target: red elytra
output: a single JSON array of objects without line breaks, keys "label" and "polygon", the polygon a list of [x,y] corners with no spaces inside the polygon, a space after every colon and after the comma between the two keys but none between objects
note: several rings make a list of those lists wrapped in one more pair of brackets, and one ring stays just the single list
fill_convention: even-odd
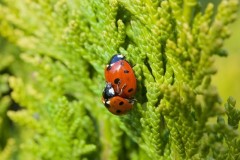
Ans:
[{"label": "red elytra", "polygon": [[102,100],[106,108],[113,114],[117,115],[121,115],[125,114],[130,110],[132,109],[134,102],[134,100],[128,99],[123,98],[119,96],[115,96],[111,98],[106,100],[106,99],[103,98]]},{"label": "red elytra", "polygon": [[[119,55],[114,55],[105,69],[105,76],[106,82],[111,83],[116,95],[120,96],[124,98],[133,98],[134,94],[135,96],[137,85],[136,78],[132,68],[128,62],[122,58],[120,58],[116,60],[116,56],[118,56]],[[115,60],[113,63],[113,59]]]}]

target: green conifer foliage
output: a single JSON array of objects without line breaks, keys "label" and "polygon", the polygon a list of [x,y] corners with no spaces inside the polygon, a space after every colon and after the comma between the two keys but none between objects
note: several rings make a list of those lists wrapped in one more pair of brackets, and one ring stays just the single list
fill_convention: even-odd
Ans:
[{"label": "green conifer foliage", "polygon": [[[37,160],[46,159],[66,160],[91,159],[131,159],[136,160],[157,159],[240,159],[239,123],[240,112],[235,105],[235,100],[230,97],[224,107],[216,89],[211,83],[211,76],[217,72],[213,65],[215,56],[226,56],[227,52],[223,48],[223,41],[231,35],[227,26],[235,20],[238,4],[238,0],[222,0],[219,5],[208,4],[205,8],[201,8],[200,1],[166,0],[135,0],[131,1],[120,0],[0,0],[0,131],[0,159],[33,159]],[[133,109],[124,116],[115,116],[107,111],[101,101],[101,93],[105,83],[103,71],[105,66],[112,55],[118,53],[123,54],[132,65],[137,78],[137,86],[136,102]]]}]

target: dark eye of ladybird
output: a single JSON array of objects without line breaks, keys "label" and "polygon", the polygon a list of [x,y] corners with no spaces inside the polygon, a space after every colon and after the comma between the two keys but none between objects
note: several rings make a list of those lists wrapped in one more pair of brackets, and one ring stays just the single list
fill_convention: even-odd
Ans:
[{"label": "dark eye of ladybird", "polygon": [[131,88],[127,91],[130,92],[134,91],[133,90],[133,88]]},{"label": "dark eye of ladybird", "polygon": [[119,104],[119,105],[123,105],[124,103],[122,100]]},{"label": "dark eye of ladybird", "polygon": [[116,78],[114,81],[115,84],[119,84],[120,80],[119,78]]},{"label": "dark eye of ladybird", "polygon": [[116,113],[119,113],[117,114],[121,113],[121,110],[117,110]]},{"label": "dark eye of ladybird", "polygon": [[124,70],[124,73],[129,73],[129,71],[128,70]]}]

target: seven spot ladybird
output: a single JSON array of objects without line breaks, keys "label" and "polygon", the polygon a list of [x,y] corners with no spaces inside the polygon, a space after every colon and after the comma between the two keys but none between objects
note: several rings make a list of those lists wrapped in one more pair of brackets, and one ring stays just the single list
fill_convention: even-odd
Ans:
[{"label": "seven spot ladybird", "polygon": [[137,88],[136,82],[136,78],[134,74],[133,70],[129,63],[125,60],[125,57],[119,54],[117,54],[112,57],[109,63],[105,69],[105,78],[107,83],[111,83],[116,95],[120,96],[124,98],[131,98],[135,95],[136,91],[136,86]]},{"label": "seven spot ladybird", "polygon": [[126,99],[119,96],[115,96],[109,99],[103,99],[103,102],[106,108],[112,113],[116,115],[121,115],[126,113],[130,110],[132,109],[134,102],[134,100],[130,99]]},{"label": "seven spot ladybird", "polygon": [[105,69],[105,73],[106,85],[103,91],[102,96],[102,101],[108,110],[112,113],[116,115],[121,115],[127,113],[133,106],[135,100],[133,98],[136,92],[136,79],[134,73],[130,64],[126,61],[124,56],[120,54],[115,54],[110,60],[106,68]]}]

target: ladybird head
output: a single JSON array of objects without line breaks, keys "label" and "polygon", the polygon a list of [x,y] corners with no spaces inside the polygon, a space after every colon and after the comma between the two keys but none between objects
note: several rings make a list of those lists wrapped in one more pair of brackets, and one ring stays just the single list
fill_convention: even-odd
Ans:
[{"label": "ladybird head", "polygon": [[112,83],[106,83],[106,85],[103,91],[102,95],[104,99],[108,99],[113,97],[114,95],[115,97],[115,92],[111,84]]},{"label": "ladybird head", "polygon": [[102,98],[102,102],[105,106],[106,108],[110,108],[110,101],[111,100]]},{"label": "ladybird head", "polygon": [[115,54],[117,55],[113,55],[108,64],[107,67],[109,70],[111,68],[113,64],[121,60],[125,60],[125,57],[124,56],[120,54]]}]

